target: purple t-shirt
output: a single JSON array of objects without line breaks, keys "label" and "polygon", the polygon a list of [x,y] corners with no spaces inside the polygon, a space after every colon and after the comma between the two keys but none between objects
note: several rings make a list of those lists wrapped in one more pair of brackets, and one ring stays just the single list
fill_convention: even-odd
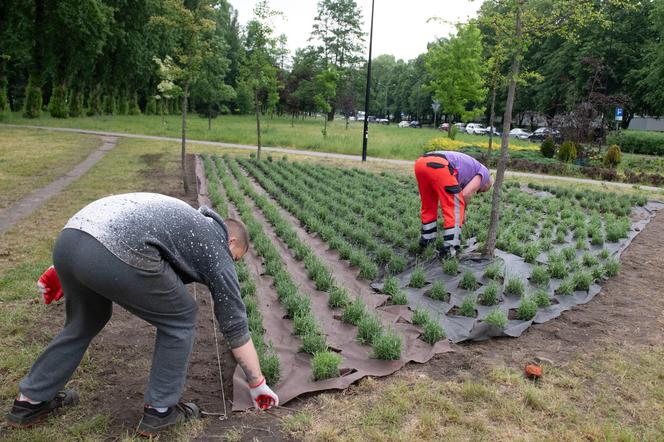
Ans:
[{"label": "purple t-shirt", "polygon": [[488,184],[490,177],[490,172],[486,167],[474,158],[464,153],[452,151],[434,151],[433,153],[444,154],[452,166],[454,168],[458,170],[458,179],[459,185],[463,188],[477,175],[481,175],[481,188]]}]

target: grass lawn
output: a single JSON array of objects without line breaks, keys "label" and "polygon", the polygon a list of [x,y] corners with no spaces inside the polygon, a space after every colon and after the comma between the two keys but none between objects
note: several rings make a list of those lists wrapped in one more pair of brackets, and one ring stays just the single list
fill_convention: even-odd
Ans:
[{"label": "grass lawn", "polygon": [[[46,323],[52,307],[33,302],[38,296],[35,286],[36,280],[50,263],[53,244],[58,233],[70,216],[89,202],[109,194],[136,191],[158,191],[166,193],[179,186],[180,182],[162,182],[150,177],[149,172],[154,169],[176,175],[179,167],[179,151],[176,143],[121,139],[115,149],[110,152],[86,174],[30,216],[0,237],[0,334],[3,344],[0,348],[0,412],[2,419],[17,392],[17,383],[25,374],[43,348],[51,339],[51,333],[33,325]],[[53,419],[47,424],[31,430],[11,431],[0,430],[0,441],[104,440],[112,415],[95,413],[81,405],[69,411],[60,418]],[[71,382],[83,397],[92,393],[101,378],[96,373],[99,368],[86,356]],[[180,427],[176,440],[188,440],[202,430],[202,423]],[[90,137],[71,135],[69,150],[73,151],[81,144],[91,144]],[[122,440],[135,440],[129,435]]]},{"label": "grass lawn", "polygon": [[562,368],[545,366],[543,379],[538,384],[525,379],[521,371],[502,366],[488,367],[474,379],[437,379],[415,371],[406,371],[382,380],[366,379],[344,395],[321,394],[301,411],[285,419],[283,428],[294,436],[310,441],[420,441],[443,440],[489,440],[493,441],[536,440],[575,441],[579,440],[616,441],[663,440],[664,434],[664,366],[660,363],[664,355],[664,346],[632,348],[614,348],[584,355]]},{"label": "grass lawn", "polygon": [[5,208],[27,195],[34,190],[48,184],[68,171],[74,166],[82,161],[95,149],[102,144],[98,137],[64,133],[38,131],[5,127],[0,125],[0,210]]},{"label": "grass lawn", "polygon": [[[357,155],[361,154],[362,146],[362,122],[351,122],[347,131],[344,121],[338,119],[328,125],[328,137],[322,137],[323,118],[296,119],[293,128],[289,117],[265,117],[262,121],[262,143],[266,146],[283,147]],[[457,149],[466,145],[487,146],[489,137],[463,134],[459,134],[455,140],[448,140],[446,133],[427,128],[418,129],[398,128],[396,124],[386,125],[371,124],[369,131],[369,141],[368,150],[369,156],[396,159],[416,159],[433,138],[440,138],[444,144],[440,147],[448,149]],[[46,116],[36,119],[26,119],[21,117],[20,113],[14,113],[4,121],[8,123],[62,127],[176,137],[180,137],[181,123],[181,116],[109,116],[56,119]],[[207,119],[195,115],[188,117],[188,137],[195,140],[217,141],[233,143],[255,145],[256,141],[255,117],[230,115],[217,117],[212,123],[212,129],[208,130]],[[539,149],[539,145],[521,140],[510,140],[511,146],[516,149]],[[500,139],[494,139],[495,145],[499,147]]]}]

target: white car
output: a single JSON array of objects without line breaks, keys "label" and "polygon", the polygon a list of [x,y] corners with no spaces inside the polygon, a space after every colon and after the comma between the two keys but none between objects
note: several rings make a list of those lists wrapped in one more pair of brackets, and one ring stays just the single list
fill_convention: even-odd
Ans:
[{"label": "white car", "polygon": [[514,138],[521,139],[528,139],[528,137],[532,135],[532,133],[526,130],[519,128],[514,128],[509,132],[509,136]]},{"label": "white car", "polygon": [[401,121],[398,125],[399,128],[406,128],[410,127],[410,122],[405,120],[403,121]]},{"label": "white car", "polygon": [[474,123],[470,123],[465,126],[466,133],[471,134],[479,135],[485,133],[486,129],[482,124]]}]

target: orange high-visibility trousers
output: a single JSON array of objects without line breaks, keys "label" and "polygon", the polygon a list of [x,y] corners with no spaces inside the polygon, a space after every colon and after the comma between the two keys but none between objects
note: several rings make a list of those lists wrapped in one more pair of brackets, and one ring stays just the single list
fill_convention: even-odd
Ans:
[{"label": "orange high-visibility trousers", "polygon": [[444,242],[444,247],[460,247],[461,228],[463,224],[465,204],[457,178],[457,170],[451,167],[444,155],[439,153],[429,153],[418,159],[415,163],[414,169],[419,189],[421,201],[421,242],[426,243],[435,241],[437,230],[438,207],[439,203],[443,214]]}]

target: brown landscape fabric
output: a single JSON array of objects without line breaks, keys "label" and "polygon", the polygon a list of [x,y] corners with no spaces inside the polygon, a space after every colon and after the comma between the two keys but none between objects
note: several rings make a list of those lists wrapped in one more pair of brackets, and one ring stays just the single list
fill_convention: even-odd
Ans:
[{"label": "brown landscape fabric", "polygon": [[[313,381],[309,355],[299,351],[300,341],[293,333],[292,321],[284,319],[285,313],[271,287],[271,278],[264,276],[256,278],[257,300],[262,314],[266,340],[272,344],[281,364],[281,380],[273,387],[282,405],[302,394],[333,389],[344,389],[365,376],[384,376],[394,373],[409,362],[424,363],[437,354],[453,351],[449,341],[443,340],[432,346],[419,339],[421,333],[419,328],[408,323],[411,313],[407,306],[396,306],[380,307],[387,300],[386,296],[375,293],[366,282],[357,280],[346,263],[336,257],[335,278],[343,285],[347,283],[352,293],[359,293],[368,309],[373,308],[387,327],[396,330],[403,338],[403,348],[400,360],[394,361],[383,361],[372,358],[370,345],[359,345],[356,339],[357,329],[340,321],[341,310],[332,310],[327,306],[327,293],[315,290],[302,265],[296,262],[284,245],[267,226],[261,213],[255,210],[254,215],[282,253],[287,269],[302,288],[302,292],[310,295],[312,313],[319,321],[327,336],[328,345],[342,356],[341,377],[318,381]],[[233,383],[233,411],[248,410],[253,406],[244,374],[240,368],[236,367]],[[199,203],[208,204],[206,179],[199,159],[196,167],[199,186]],[[252,249],[244,258],[252,274],[259,275],[263,274],[261,258]],[[317,255],[329,263],[332,253],[321,240],[307,241]],[[233,216],[237,216],[232,205],[229,212]],[[301,238],[304,233],[294,224]]]}]

